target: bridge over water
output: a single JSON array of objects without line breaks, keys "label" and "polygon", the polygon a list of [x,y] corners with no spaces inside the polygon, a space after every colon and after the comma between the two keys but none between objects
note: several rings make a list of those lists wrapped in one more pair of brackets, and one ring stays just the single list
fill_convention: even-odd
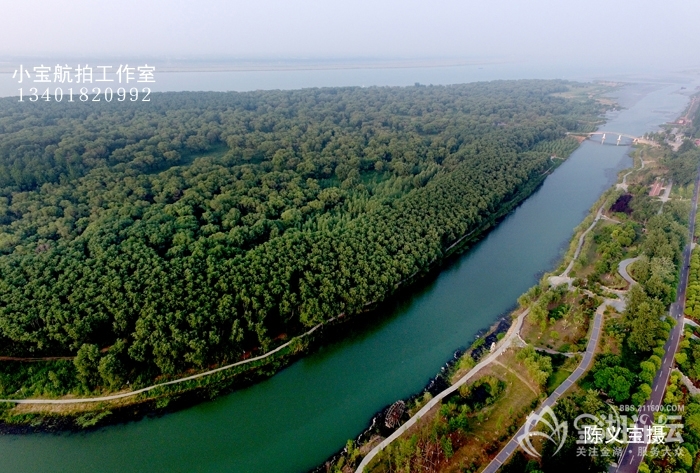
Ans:
[{"label": "bridge over water", "polygon": [[585,136],[590,139],[596,136],[601,136],[601,144],[605,144],[606,139],[615,140],[615,145],[620,145],[623,138],[627,139],[632,141],[633,145],[638,143],[656,146],[659,144],[641,137],[619,132],[602,130],[588,133],[567,133],[567,134],[579,136]]}]

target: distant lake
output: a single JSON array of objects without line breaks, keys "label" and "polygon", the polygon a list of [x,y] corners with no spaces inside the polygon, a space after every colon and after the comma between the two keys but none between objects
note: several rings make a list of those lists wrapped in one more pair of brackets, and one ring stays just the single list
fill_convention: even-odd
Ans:
[{"label": "distant lake", "polygon": [[[243,66],[249,69],[260,69],[222,72],[200,72],[201,66],[184,63],[177,72],[162,72],[171,64],[140,60],[128,64],[139,65],[147,63],[156,67],[155,84],[136,84],[140,87],[147,85],[154,91],[246,91],[262,89],[292,89],[316,87],[363,86],[410,86],[417,82],[426,85],[442,85],[480,81],[518,79],[618,80],[628,82],[658,81],[651,74],[658,75],[657,71],[645,71],[641,69],[634,71],[606,67],[563,64],[543,66],[526,63],[507,62],[501,63],[485,61],[481,64],[454,66],[396,67],[400,63],[374,64],[370,67],[361,64],[339,63],[330,65],[314,64],[311,69],[302,64],[295,70],[274,70],[275,65],[262,63],[258,66]],[[78,84],[41,83],[36,84],[32,81],[19,84],[17,78],[12,79],[12,72],[0,72],[0,97],[18,96],[20,87],[24,88],[27,95],[29,87],[37,87],[40,94],[49,87],[52,94],[56,87],[62,87],[65,93],[70,86],[78,90]],[[24,59],[21,64],[31,71],[34,66],[44,65],[55,65],[57,61]],[[21,65],[5,61],[0,64],[2,71],[13,71]],[[663,80],[682,81],[680,74],[669,72]],[[222,69],[241,68],[241,64],[231,63],[229,67],[225,62],[217,66]],[[100,61],[118,67],[119,61]],[[74,67],[82,61],[76,60],[66,64]],[[90,88],[105,84],[93,83]],[[115,82],[111,87],[119,87]],[[94,65],[101,62],[89,62]]]},{"label": "distant lake", "polygon": [[[3,471],[18,473],[60,472],[73,473],[113,472],[184,473],[192,472],[301,473],[319,464],[365,428],[375,412],[394,401],[420,391],[457,348],[471,344],[476,334],[513,308],[519,295],[537,282],[540,275],[554,267],[568,245],[574,227],[579,224],[602,192],[616,181],[619,171],[631,165],[627,146],[600,145],[588,140],[543,182],[542,186],[476,245],[404,297],[374,314],[374,319],[348,327],[345,339],[323,344],[318,350],[261,383],[178,412],[85,433],[67,434],[8,435],[0,437],[0,462]],[[184,87],[189,76],[193,87],[208,78],[208,87],[224,86],[229,79],[240,88],[291,87],[330,85],[362,85],[360,78],[378,84],[447,83],[496,78],[545,77],[550,73],[497,76],[499,71],[476,67],[451,70],[285,71],[191,75],[173,72],[173,86]],[[624,109],[609,114],[606,128],[636,135],[657,129],[657,125],[676,118],[688,101],[687,92],[698,86],[699,79],[670,77],[646,78],[615,92]]]}]

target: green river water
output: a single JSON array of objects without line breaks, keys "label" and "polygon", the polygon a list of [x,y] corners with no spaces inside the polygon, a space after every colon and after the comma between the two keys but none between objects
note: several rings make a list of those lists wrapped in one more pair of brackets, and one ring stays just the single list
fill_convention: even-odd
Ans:
[{"label": "green river water", "polygon": [[[172,414],[109,427],[94,432],[75,434],[40,434],[0,437],[0,472],[146,472],[153,473],[194,472],[244,472],[249,473],[304,472],[318,465],[366,427],[375,412],[384,406],[421,390],[458,348],[469,345],[478,331],[487,327],[513,307],[518,296],[537,281],[542,272],[553,269],[567,246],[574,230],[603,191],[615,182],[618,171],[631,165],[627,148],[586,142],[547,179],[540,188],[481,241],[428,282],[379,316],[377,321],[350,327],[344,340],[328,344],[268,380],[217,399]],[[655,129],[658,124],[674,119],[687,103],[687,96],[679,94],[681,86],[691,87],[689,78],[684,83],[633,83],[617,93],[619,101],[628,109],[610,115],[604,129],[638,135]]]}]

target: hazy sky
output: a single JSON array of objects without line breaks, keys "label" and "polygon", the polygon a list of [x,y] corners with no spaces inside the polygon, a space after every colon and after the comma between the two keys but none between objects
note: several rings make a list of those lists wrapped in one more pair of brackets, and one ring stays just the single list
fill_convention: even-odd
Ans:
[{"label": "hazy sky", "polygon": [[0,56],[51,55],[58,59],[80,55],[196,57],[200,56],[261,57],[400,57],[523,58],[552,62],[563,60],[593,62],[625,61],[698,65],[699,61],[700,34],[697,27],[700,20],[700,0],[442,0],[424,1],[402,0],[357,0],[353,1],[269,0],[232,1],[218,0],[121,0],[111,1],[65,0],[2,0],[0,20]]}]

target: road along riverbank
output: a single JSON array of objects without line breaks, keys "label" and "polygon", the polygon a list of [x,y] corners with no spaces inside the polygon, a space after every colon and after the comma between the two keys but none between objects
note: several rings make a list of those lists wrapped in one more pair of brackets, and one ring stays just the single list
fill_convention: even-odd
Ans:
[{"label": "road along riverbank", "polygon": [[[203,404],[168,415],[101,429],[86,435],[0,436],[0,450],[5,468],[14,472],[62,471],[92,472],[97,464],[103,472],[148,471],[152,473],[190,471],[303,472],[318,465],[366,428],[373,414],[396,401],[420,391],[458,347],[469,345],[476,333],[511,311],[516,299],[559,261],[576,227],[604,189],[615,183],[617,172],[630,166],[625,148],[586,142],[544,181],[541,187],[481,241],[413,293],[382,307],[378,319],[347,326],[344,339],[323,345],[313,354],[293,364],[270,379]],[[679,87],[644,84],[621,89],[621,104],[629,108],[609,117],[615,128],[639,134],[670,118],[685,105],[685,97],[675,94]]]}]

